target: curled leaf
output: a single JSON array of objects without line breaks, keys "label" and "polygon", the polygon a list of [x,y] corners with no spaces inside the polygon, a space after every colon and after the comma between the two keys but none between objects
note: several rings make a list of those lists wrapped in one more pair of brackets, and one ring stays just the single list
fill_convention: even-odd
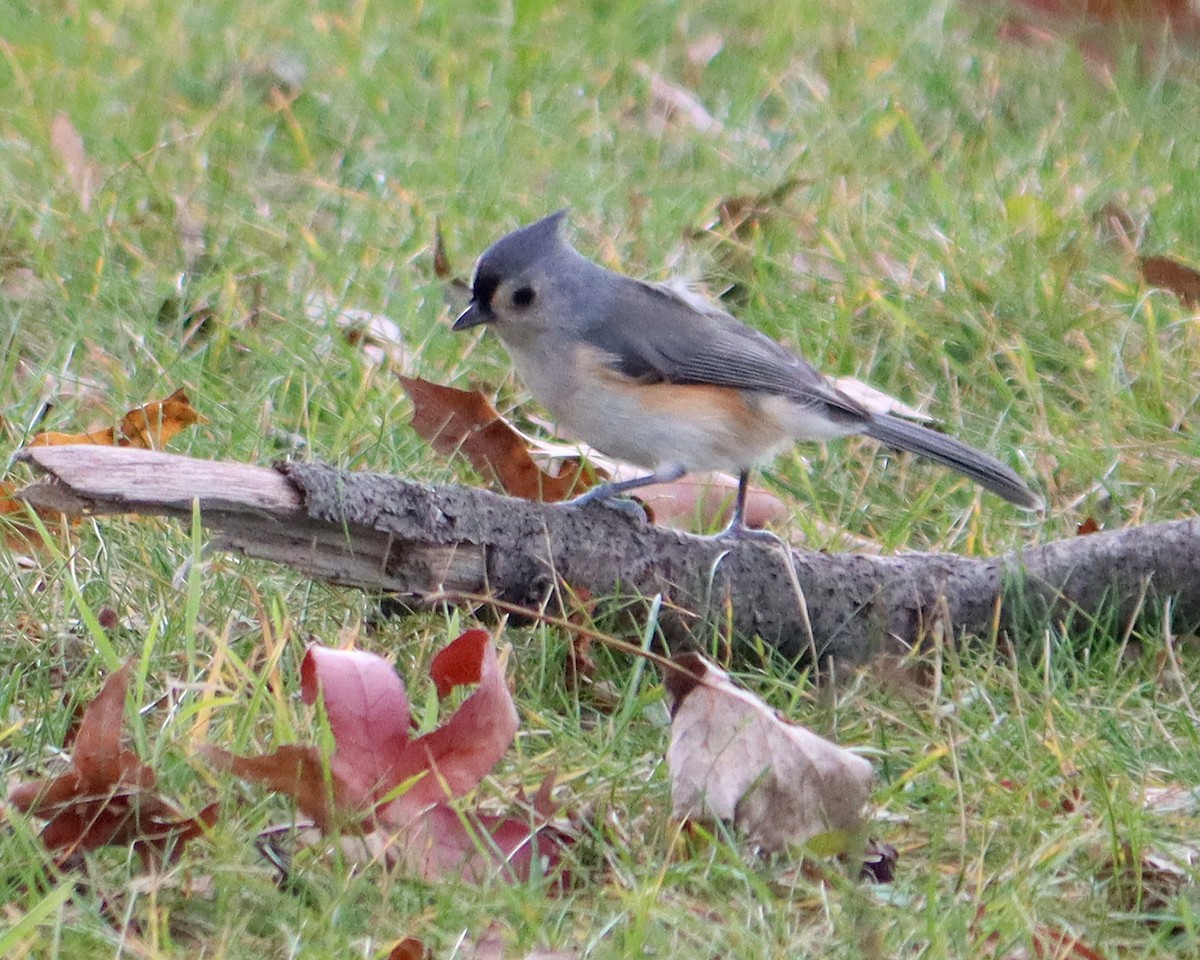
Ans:
[{"label": "curled leaf", "polygon": [[675,659],[682,670],[669,672],[666,683],[673,700],[671,735],[667,756],[675,817],[705,822],[724,821],[734,825],[765,850],[779,850],[830,833],[853,835],[861,829],[863,812],[874,774],[868,761],[784,719],[753,694],[735,685],[729,675],[698,654],[688,653]]}]

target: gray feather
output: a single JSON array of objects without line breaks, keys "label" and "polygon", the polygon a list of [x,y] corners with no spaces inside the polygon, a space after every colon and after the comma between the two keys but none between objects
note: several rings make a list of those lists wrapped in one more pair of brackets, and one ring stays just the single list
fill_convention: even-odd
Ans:
[{"label": "gray feather", "polygon": [[[834,388],[808,362],[770,338],[716,308],[703,311],[668,288],[611,273],[611,294],[596,320],[580,332],[587,341],[612,355],[614,367],[624,374],[648,383],[703,384],[786,396],[803,405],[823,406],[832,420],[847,423],[865,422],[872,416],[859,403]],[[646,318],[638,325],[617,321],[630,315]]]},{"label": "gray feather", "polygon": [[878,414],[866,425],[863,432],[888,446],[915,454],[948,467],[966,476],[992,492],[1017,505],[1029,509],[1039,509],[1043,502],[1013,470],[992,457],[949,436],[886,414]]}]

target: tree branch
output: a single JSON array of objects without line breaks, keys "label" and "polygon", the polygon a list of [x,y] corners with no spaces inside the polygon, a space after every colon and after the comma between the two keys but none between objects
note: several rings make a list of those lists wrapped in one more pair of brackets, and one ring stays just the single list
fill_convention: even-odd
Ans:
[{"label": "tree branch", "polygon": [[909,554],[891,557],[820,554],[756,542],[723,542],[640,523],[603,506],[580,509],[519,500],[457,486],[433,487],[389,476],[345,472],[320,464],[288,463],[275,468],[202,460],[127,448],[75,446],[29,448],[20,456],[50,476],[21,494],[32,504],[75,514],[151,513],[189,519],[195,501],[216,545],[280,563],[333,583],[392,591],[415,605],[487,597],[529,608],[541,608],[563,585],[595,596],[664,597],[668,604],[660,623],[672,644],[689,634],[706,639],[716,625],[730,624],[739,637],[759,636],[790,658],[814,654],[850,663],[917,644],[936,626],[947,636],[991,634],[997,627],[1015,634],[1023,624],[1071,615],[1135,617],[1147,602],[1173,597],[1174,609],[1185,623],[1200,622],[1200,520],[1185,520],[1059,541],[996,558],[978,559],[941,554]]}]

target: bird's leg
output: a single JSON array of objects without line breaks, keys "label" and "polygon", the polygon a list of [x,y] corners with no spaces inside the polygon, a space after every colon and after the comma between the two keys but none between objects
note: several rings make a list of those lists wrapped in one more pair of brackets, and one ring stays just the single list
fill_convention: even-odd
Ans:
[{"label": "bird's leg", "polygon": [[752,529],[746,526],[745,519],[750,473],[749,469],[744,469],[739,474],[738,488],[735,500],[733,515],[729,524],[725,529],[716,535],[719,539],[742,539],[765,540],[781,542],[779,537],[775,534],[764,530]]},{"label": "bird's leg", "polygon": [[601,484],[566,502],[569,506],[583,506],[600,501],[610,507],[632,515],[645,516],[642,506],[630,501],[613,500],[623,494],[655,483],[669,483],[679,479],[687,473],[682,465],[667,465],[645,476]]}]

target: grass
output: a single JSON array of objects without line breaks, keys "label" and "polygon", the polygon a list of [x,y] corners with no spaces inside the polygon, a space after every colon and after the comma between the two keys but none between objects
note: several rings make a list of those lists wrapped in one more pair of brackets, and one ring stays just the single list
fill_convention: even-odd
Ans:
[{"label": "grass", "polygon": [[[435,380],[495,385],[505,411],[531,412],[496,342],[452,335],[431,252],[438,222],[458,272],[504,230],[570,205],[580,249],[630,273],[653,277],[692,267],[719,289],[737,281],[743,318],[795,344],[829,373],[858,376],[933,413],[962,438],[1000,452],[1043,485],[1052,506],[1046,519],[1030,519],[935,468],[876,457],[869,444],[849,441],[782,457],[768,473],[818,547],[840,529],[896,547],[988,554],[1069,535],[1088,516],[1111,528],[1193,515],[1200,484],[1195,429],[1200,328],[1172,296],[1140,288],[1134,264],[1096,228],[1109,202],[1149,221],[1145,250],[1200,261],[1200,73],[1193,52],[1167,44],[1157,59],[1120,45],[1112,71],[1100,79],[1070,42],[1037,49],[998,42],[994,15],[966,7],[875,2],[498,4],[127,3],[42,5],[0,0],[0,338],[0,410],[9,451],[38,429],[82,429],[184,385],[211,423],[174,441],[177,452],[260,463],[291,454],[444,482],[457,476],[405,427],[409,407],[393,377],[305,311],[311,297],[386,315],[402,326],[412,369]],[[373,601],[258,563],[199,553],[188,530],[151,519],[87,522],[68,557],[0,555],[0,755],[10,779],[46,770],[78,706],[94,697],[114,657],[137,659],[135,744],[158,770],[164,791],[193,813],[217,796],[232,810],[166,874],[149,881],[126,850],[92,854],[74,886],[58,879],[31,823],[5,808],[0,854],[0,954],[16,957],[382,957],[399,937],[419,936],[445,957],[498,920],[515,956],[538,945],[571,948],[589,957],[1004,956],[1060,930],[1113,957],[1164,957],[1200,953],[1195,865],[1174,876],[1152,858],[1195,856],[1196,813],[1145,807],[1145,788],[1200,783],[1193,645],[1177,637],[1183,674],[1173,673],[1161,616],[1140,625],[1076,623],[1018,639],[1018,651],[931,652],[932,690],[875,669],[817,690],[779,664],[742,665],[743,681],[805,724],[870,752],[879,768],[877,835],[900,849],[896,883],[874,887],[791,860],[760,863],[727,837],[688,848],[669,819],[660,687],[649,673],[633,688],[627,659],[600,657],[623,701],[602,715],[563,688],[564,636],[542,627],[506,630],[524,731],[494,786],[498,795],[557,768],[567,802],[597,825],[579,846],[578,885],[564,897],[529,886],[430,884],[302,851],[285,889],[253,845],[258,830],[289,816],[287,805],[211,773],[193,754],[203,738],[245,751],[314,735],[312,716],[296,699],[298,660],[310,639],[379,649],[413,678],[460,625],[432,615],[369,626]],[[797,189],[736,246],[682,239],[728,196],[768,193],[794,176]],[[657,123],[642,65],[697,94],[723,128],[703,133],[681,118]],[[69,114],[97,174],[87,210],[49,141],[55,114]],[[711,33],[724,43],[707,67],[690,62],[687,51]],[[184,341],[183,324],[199,304],[211,312],[207,336]]]}]

